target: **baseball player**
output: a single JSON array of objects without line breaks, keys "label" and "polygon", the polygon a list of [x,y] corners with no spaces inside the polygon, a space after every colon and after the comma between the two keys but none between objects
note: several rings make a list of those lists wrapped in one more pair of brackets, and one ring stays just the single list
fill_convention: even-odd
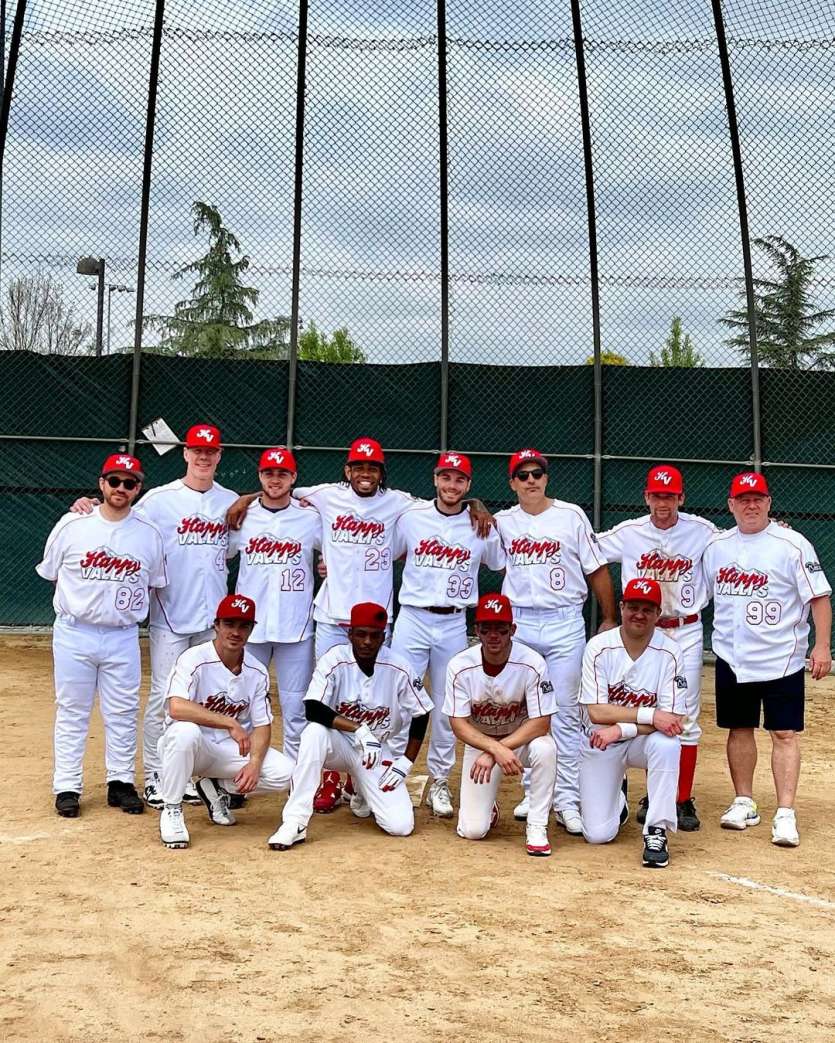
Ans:
[{"label": "baseball player", "polygon": [[[509,482],[519,501],[515,507],[498,512],[495,519],[506,556],[506,571],[502,590],[513,606],[519,641],[544,656],[559,708],[551,722],[558,753],[556,784],[553,803],[557,822],[574,836],[582,833],[579,805],[578,761],[580,740],[580,724],[577,700],[583,651],[586,639],[582,610],[590,585],[602,609],[600,632],[616,625],[615,599],[610,575],[586,515],[578,505],[547,497],[548,461],[537,449],[525,448],[514,454],[509,461]],[[524,821],[529,811],[527,795],[514,811],[514,817]]]},{"label": "baseball player", "polygon": [[[444,708],[446,670],[451,657],[467,648],[466,609],[478,601],[478,573],[481,560],[494,569],[504,568],[504,554],[495,528],[484,539],[474,530],[464,500],[471,487],[472,464],[463,453],[442,452],[434,470],[435,499],[412,504],[396,522],[394,557],[406,556],[399,595],[400,610],[393,631],[392,650],[410,663],[413,677],[422,678],[428,673],[433,706],[427,764],[433,779],[426,801],[436,816],[451,817],[454,811],[448,781],[455,759],[455,739]],[[405,732],[391,743],[397,753],[405,746]]]},{"label": "baseball player", "polygon": [[166,719],[164,732],[159,741],[164,806],[160,816],[160,838],[168,848],[188,848],[190,839],[182,811],[183,794],[193,774],[200,777],[196,787],[214,825],[233,826],[236,820],[229,807],[229,793],[277,792],[288,789],[294,762],[270,746],[272,715],[269,698],[269,677],[267,669],[244,647],[256,624],[255,601],[241,594],[225,595],[217,607],[214,623],[215,639],[182,651],[168,680],[165,696]]},{"label": "baseball player", "polygon": [[136,815],[145,809],[134,787],[140,676],[138,624],[148,613],[150,588],[163,589],[167,583],[162,534],[131,507],[140,493],[143,473],[137,458],[121,453],[107,456],[98,482],[103,501],[88,514],[67,513],[56,523],[46,543],[43,559],[36,567],[38,575],[55,583],[53,645],[56,703],[53,788],[57,814],[70,818],[79,816],[84,752],[94,698],[98,690],[105,733],[105,755],[108,805]]},{"label": "baseball player", "polygon": [[659,583],[652,579],[633,579],[626,584],[621,602],[622,626],[592,637],[584,651],[580,700],[585,737],[581,747],[580,782],[583,834],[589,843],[606,843],[615,838],[628,813],[622,788],[626,768],[639,767],[647,770],[648,806],[643,831],[643,866],[662,869],[668,865],[667,830],[677,830],[676,796],[680,754],[679,741],[686,709],[686,685],[681,648],[657,628],[663,597]]},{"label": "baseball player", "polygon": [[240,529],[230,532],[230,553],[241,553],[236,591],[254,600],[259,607],[259,616],[246,649],[268,669],[272,660],[275,664],[283,726],[283,751],[292,761],[296,758],[300,735],[305,723],[303,701],[314,668],[313,611],[313,552],[321,549],[322,521],[318,511],[293,499],[291,494],[297,475],[297,464],[292,452],[282,446],[265,450],[260,457],[258,473],[263,492],[250,507]]},{"label": "baseball player", "polygon": [[[701,679],[704,646],[701,613],[708,599],[702,568],[702,555],[709,541],[719,530],[711,521],[680,511],[685,499],[681,472],[671,465],[662,464],[649,468],[643,497],[649,510],[648,515],[625,521],[598,536],[598,548],[608,563],[621,563],[623,585],[636,578],[654,579],[659,583],[662,593],[661,615],[656,625],[681,648],[686,680],[686,714],[681,743],[677,806],[678,830],[697,831],[700,825],[692,795],[699,739],[702,731],[699,724]],[[639,805],[637,816],[639,823],[644,823],[648,801],[644,796]]]},{"label": "baseball player", "polygon": [[815,643],[808,660],[813,679],[825,677],[831,668],[831,590],[812,544],[795,530],[780,527],[768,517],[772,501],[764,475],[745,471],[732,480],[728,505],[737,526],[714,536],[704,552],[703,565],[709,594],[714,598],[713,650],[716,655],[716,725],[728,729],[727,758],[736,797],[719,821],[725,829],[743,830],[761,821],[753,796],[753,779],[757,758],[755,731],[762,720],[772,739],[772,767],[778,806],[772,824],[772,843],[793,848],[800,843],[794,806],[800,768],[799,734],[804,728],[804,666],[809,637],[809,609],[815,624]]},{"label": "baseball player", "polygon": [[[419,682],[414,685],[407,665],[383,645],[389,616],[381,604],[360,603],[350,609],[349,646],[335,645],[318,661],[304,701],[308,724],[303,731],[290,796],[283,811],[282,823],[268,841],[270,848],[281,851],[305,840],[307,825],[312,814],[314,797],[323,768],[351,773],[357,791],[380,828],[390,835],[407,836],[414,830],[414,812],[405,781],[418,755],[432,707]],[[405,755],[395,756],[388,746],[388,738],[399,731],[404,721],[411,721]]]},{"label": "baseball player", "polygon": [[459,816],[457,834],[467,839],[483,839],[498,819],[496,797],[502,776],[520,776],[525,767],[530,769],[529,808],[526,829],[526,851],[531,856],[549,856],[551,852],[547,829],[556,776],[557,748],[549,726],[558,706],[543,657],[514,638],[513,612],[507,596],[491,594],[480,597],[474,617],[478,644],[455,655],[448,664],[443,711],[448,715],[454,735],[464,743]]}]

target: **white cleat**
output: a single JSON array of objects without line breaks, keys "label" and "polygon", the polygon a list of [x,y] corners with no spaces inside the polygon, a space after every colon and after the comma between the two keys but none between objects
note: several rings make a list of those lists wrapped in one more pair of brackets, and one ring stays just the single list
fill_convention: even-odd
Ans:
[{"label": "white cleat", "polygon": [[453,815],[453,808],[452,797],[447,779],[436,779],[433,783],[429,790],[426,803],[431,809],[434,815],[445,818],[451,818]]},{"label": "white cleat", "polygon": [[722,828],[740,831],[752,826],[758,825],[760,821],[756,802],[751,798],[743,796],[737,796],[719,820]]},{"label": "white cleat", "polygon": [[551,848],[547,833],[546,827],[535,825],[528,823],[526,827],[526,850],[528,855],[539,857],[547,857],[551,855]]},{"label": "white cleat", "polygon": [[772,843],[778,846],[787,847],[797,847],[800,841],[795,812],[793,808],[778,808],[772,823]]},{"label": "white cleat", "polygon": [[284,822],[267,841],[268,846],[273,850],[283,851],[288,849],[294,845],[302,843],[306,840],[306,828],[298,826],[295,822]]},{"label": "white cleat", "polygon": [[364,796],[360,792],[356,792],[350,796],[350,809],[352,814],[356,817],[361,819],[365,819],[371,816],[371,809]]},{"label": "white cleat", "polygon": [[154,773],[146,782],[143,793],[143,798],[146,804],[151,808],[155,810],[162,810],[164,806],[164,802],[161,792],[161,781],[158,774]]},{"label": "white cleat", "polygon": [[525,795],[520,803],[515,807],[513,812],[514,818],[518,821],[526,821],[529,813],[529,799],[527,795]]},{"label": "white cleat", "polygon": [[236,819],[229,806],[229,795],[224,789],[220,787],[216,779],[202,778],[197,782],[196,791],[200,800],[205,805],[212,823],[221,826],[232,826],[236,824]]},{"label": "white cleat", "polygon": [[575,808],[566,808],[561,811],[555,810],[555,821],[566,830],[568,834],[573,836],[582,835],[582,820],[578,810]]},{"label": "white cleat", "polygon": [[182,805],[163,805],[159,824],[161,841],[168,849],[183,849],[189,847],[190,837],[183,818]]}]

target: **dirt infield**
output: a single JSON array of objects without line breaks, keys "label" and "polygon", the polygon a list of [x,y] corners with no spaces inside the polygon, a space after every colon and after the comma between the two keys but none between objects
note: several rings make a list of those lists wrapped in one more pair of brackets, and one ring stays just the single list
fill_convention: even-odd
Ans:
[{"label": "dirt infield", "polygon": [[[104,805],[101,718],[94,714],[81,819],[60,820],[51,807],[52,684],[48,637],[2,637],[3,814],[1,824],[3,981],[0,990],[0,1040],[327,1041],[394,1039],[401,1043],[443,1040],[644,1040],[821,1041],[835,1039],[835,873],[833,869],[833,679],[810,684],[799,810],[802,846],[794,851],[771,846],[769,823],[774,804],[765,755],[758,771],[763,824],[743,835],[719,830],[718,816],[730,797],[721,736],[708,722],[696,779],[702,832],[672,837],[670,869],[653,872],[641,868],[639,833],[633,818],[612,845],[594,848],[552,826],[553,858],[526,858],[521,827],[511,819],[517,788],[506,784],[501,795],[503,814],[496,835],[481,844],[460,841],[451,821],[434,821],[423,807],[414,837],[392,840],[345,809],[313,821],[306,844],[283,854],[268,851],[264,841],[277,823],[280,801],[254,797],[231,831],[210,826],[202,809],[189,808],[192,849],[170,852],[159,844],[156,812],[132,818]],[[630,778],[632,805],[643,791],[639,776]],[[707,682],[705,722],[712,720],[712,693]]]}]

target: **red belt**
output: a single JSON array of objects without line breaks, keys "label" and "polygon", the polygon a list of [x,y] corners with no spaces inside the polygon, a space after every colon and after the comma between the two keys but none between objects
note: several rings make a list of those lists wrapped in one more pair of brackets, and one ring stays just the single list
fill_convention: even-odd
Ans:
[{"label": "red belt", "polygon": [[659,619],[657,625],[664,629],[676,628],[699,621],[700,615],[698,613],[682,617],[669,617]]},{"label": "red belt", "polygon": [[442,615],[453,614],[463,610],[454,606],[432,606],[425,609],[431,613]]}]

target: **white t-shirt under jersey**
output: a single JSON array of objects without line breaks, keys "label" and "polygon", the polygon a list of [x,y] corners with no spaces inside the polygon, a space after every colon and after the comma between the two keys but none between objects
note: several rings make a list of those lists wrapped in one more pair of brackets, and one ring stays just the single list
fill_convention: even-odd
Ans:
[{"label": "white t-shirt under jersey", "polygon": [[101,507],[97,505],[90,514],[67,513],[56,524],[46,542],[43,559],[35,568],[39,575],[56,583],[53,606],[58,616],[72,616],[85,623],[103,626],[127,626],[141,622],[149,611],[149,588],[165,588],[167,580],[162,536],[156,527],[133,511],[121,521],[109,521],[102,516]]},{"label": "white t-shirt under jersey", "polygon": [[705,550],[703,564],[709,594],[715,598],[712,644],[714,653],[730,665],[740,682],[778,679],[804,668],[809,636],[809,603],[813,598],[830,594],[831,590],[813,545],[796,530],[784,528],[771,521],[761,533],[745,535],[735,527],[714,537]]}]

